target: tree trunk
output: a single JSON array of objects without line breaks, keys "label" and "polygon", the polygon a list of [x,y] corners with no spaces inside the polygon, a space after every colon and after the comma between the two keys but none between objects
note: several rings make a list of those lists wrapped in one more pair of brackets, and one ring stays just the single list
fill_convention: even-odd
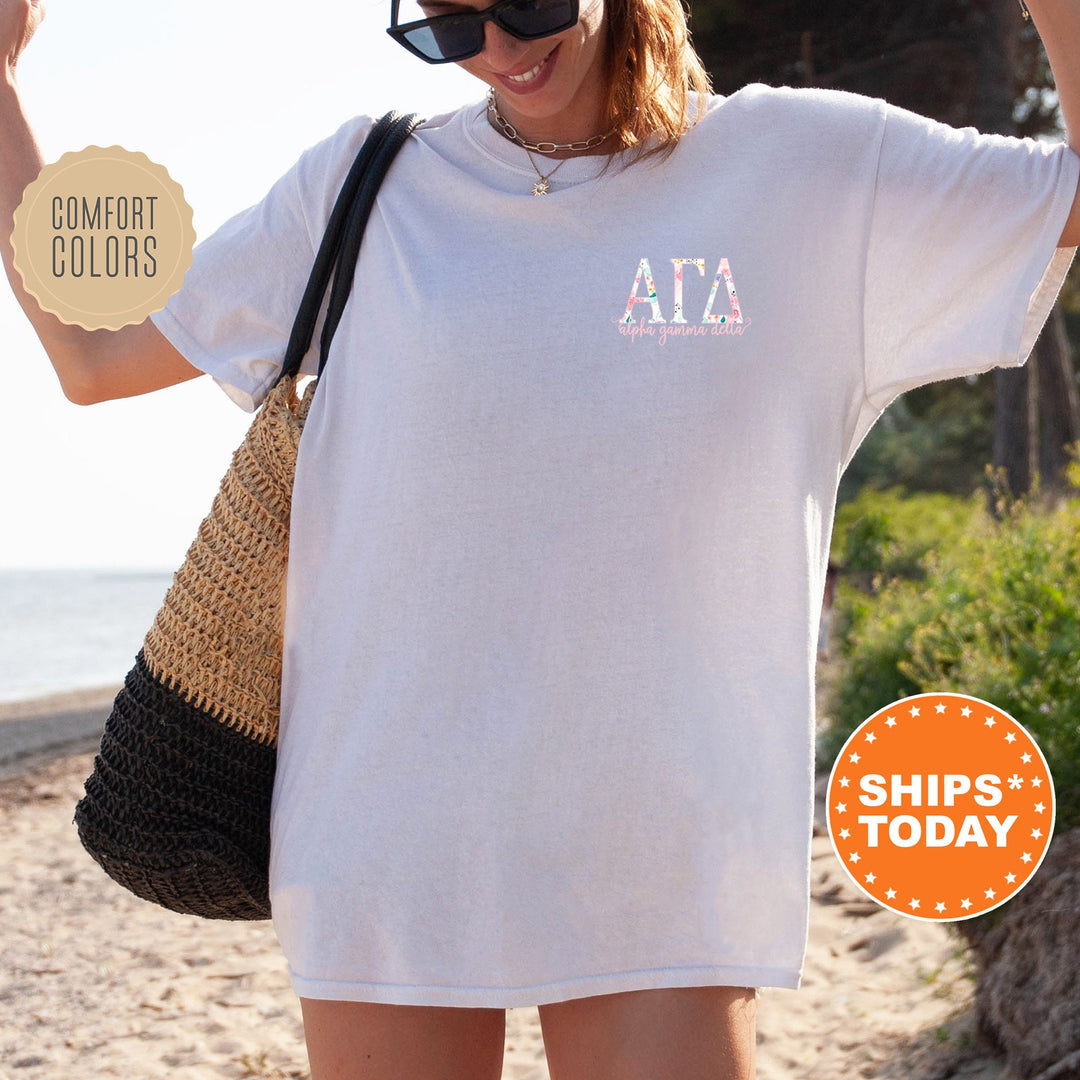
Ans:
[{"label": "tree trunk", "polygon": [[[995,422],[994,465],[1005,467],[1008,487],[1014,496],[1027,493],[1038,472],[1038,357],[1034,352],[1023,369],[995,370],[997,397]],[[985,20],[978,35],[976,93],[974,111],[975,125],[983,132],[1010,135],[1014,133],[1013,108],[1015,98],[1014,75],[1019,29],[1013,0],[985,0]]]},{"label": "tree trunk", "polygon": [[1059,308],[1055,307],[1036,345],[1039,375],[1039,412],[1041,420],[1040,470],[1045,491],[1061,494],[1067,487],[1063,476],[1070,459],[1067,447],[1080,440],[1080,397],[1063,316]]},{"label": "tree trunk", "polygon": [[1028,400],[1034,396],[1030,391],[1037,385],[1037,376],[1033,377],[1038,361],[1034,352],[1023,368],[996,368],[994,372],[996,396],[995,433],[993,465],[1005,468],[1008,489],[1015,496],[1029,491],[1037,467],[1037,424],[1033,435]]},{"label": "tree trunk", "polygon": [[1016,95],[1015,74],[1018,54],[1020,21],[1015,0],[984,0],[984,19],[977,36],[976,53],[976,92],[974,106],[975,125],[983,132],[1011,135],[1016,132],[1013,112]]}]

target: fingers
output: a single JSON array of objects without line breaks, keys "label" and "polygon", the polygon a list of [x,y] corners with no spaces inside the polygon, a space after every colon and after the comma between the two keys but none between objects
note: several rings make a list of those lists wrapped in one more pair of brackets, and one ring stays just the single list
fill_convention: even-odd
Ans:
[{"label": "fingers", "polygon": [[43,0],[29,0],[24,32],[19,51],[21,53],[28,43],[45,16],[45,8]]},{"label": "fingers", "polygon": [[10,70],[14,70],[19,58],[46,14],[43,0],[0,0],[0,55],[3,55]]}]

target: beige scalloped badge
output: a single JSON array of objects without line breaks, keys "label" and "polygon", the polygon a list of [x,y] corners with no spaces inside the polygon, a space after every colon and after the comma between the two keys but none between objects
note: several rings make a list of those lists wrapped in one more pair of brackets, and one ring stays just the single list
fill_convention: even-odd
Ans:
[{"label": "beige scalloped badge", "polygon": [[179,288],[192,261],[195,238],[191,211],[181,189],[164,167],[151,161],[145,154],[116,147],[89,146],[81,151],[65,153],[58,161],[45,167],[28,187],[14,216],[14,263],[27,289],[43,309],[56,315],[61,321],[89,329],[116,329],[142,321],[161,308]]}]

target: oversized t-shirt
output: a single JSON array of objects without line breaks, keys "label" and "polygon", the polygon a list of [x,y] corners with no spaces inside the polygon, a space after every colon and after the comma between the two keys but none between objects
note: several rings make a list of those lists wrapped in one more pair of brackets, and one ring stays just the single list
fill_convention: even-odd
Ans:
[{"label": "oversized t-shirt", "polygon": [[[274,922],[300,996],[438,1006],[513,1007],[646,988],[711,985],[798,987],[807,936],[813,767],[815,638],[839,477],[862,439],[895,395],[926,382],[1024,362],[1073,256],[1055,249],[1077,185],[1078,159],[1067,147],[959,132],[854,94],[755,87],[702,101],[707,110],[669,157],[601,171],[602,156],[568,158],[539,199],[527,153],[491,128],[481,101],[424,123],[394,162],[367,227],[352,293],[301,440],[293,504],[279,757],[272,818],[271,896]],[[236,216],[200,246],[182,289],[154,320],[178,349],[250,410],[273,381],[334,196],[372,121],[360,116],[305,153],[259,205]]]}]

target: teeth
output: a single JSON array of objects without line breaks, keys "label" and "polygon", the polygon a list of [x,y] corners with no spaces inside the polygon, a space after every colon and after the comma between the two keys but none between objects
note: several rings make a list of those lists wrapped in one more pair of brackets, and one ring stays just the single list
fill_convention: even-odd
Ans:
[{"label": "teeth", "polygon": [[520,75],[510,75],[506,77],[516,82],[528,82],[534,79],[546,62],[546,58],[529,71]]}]

